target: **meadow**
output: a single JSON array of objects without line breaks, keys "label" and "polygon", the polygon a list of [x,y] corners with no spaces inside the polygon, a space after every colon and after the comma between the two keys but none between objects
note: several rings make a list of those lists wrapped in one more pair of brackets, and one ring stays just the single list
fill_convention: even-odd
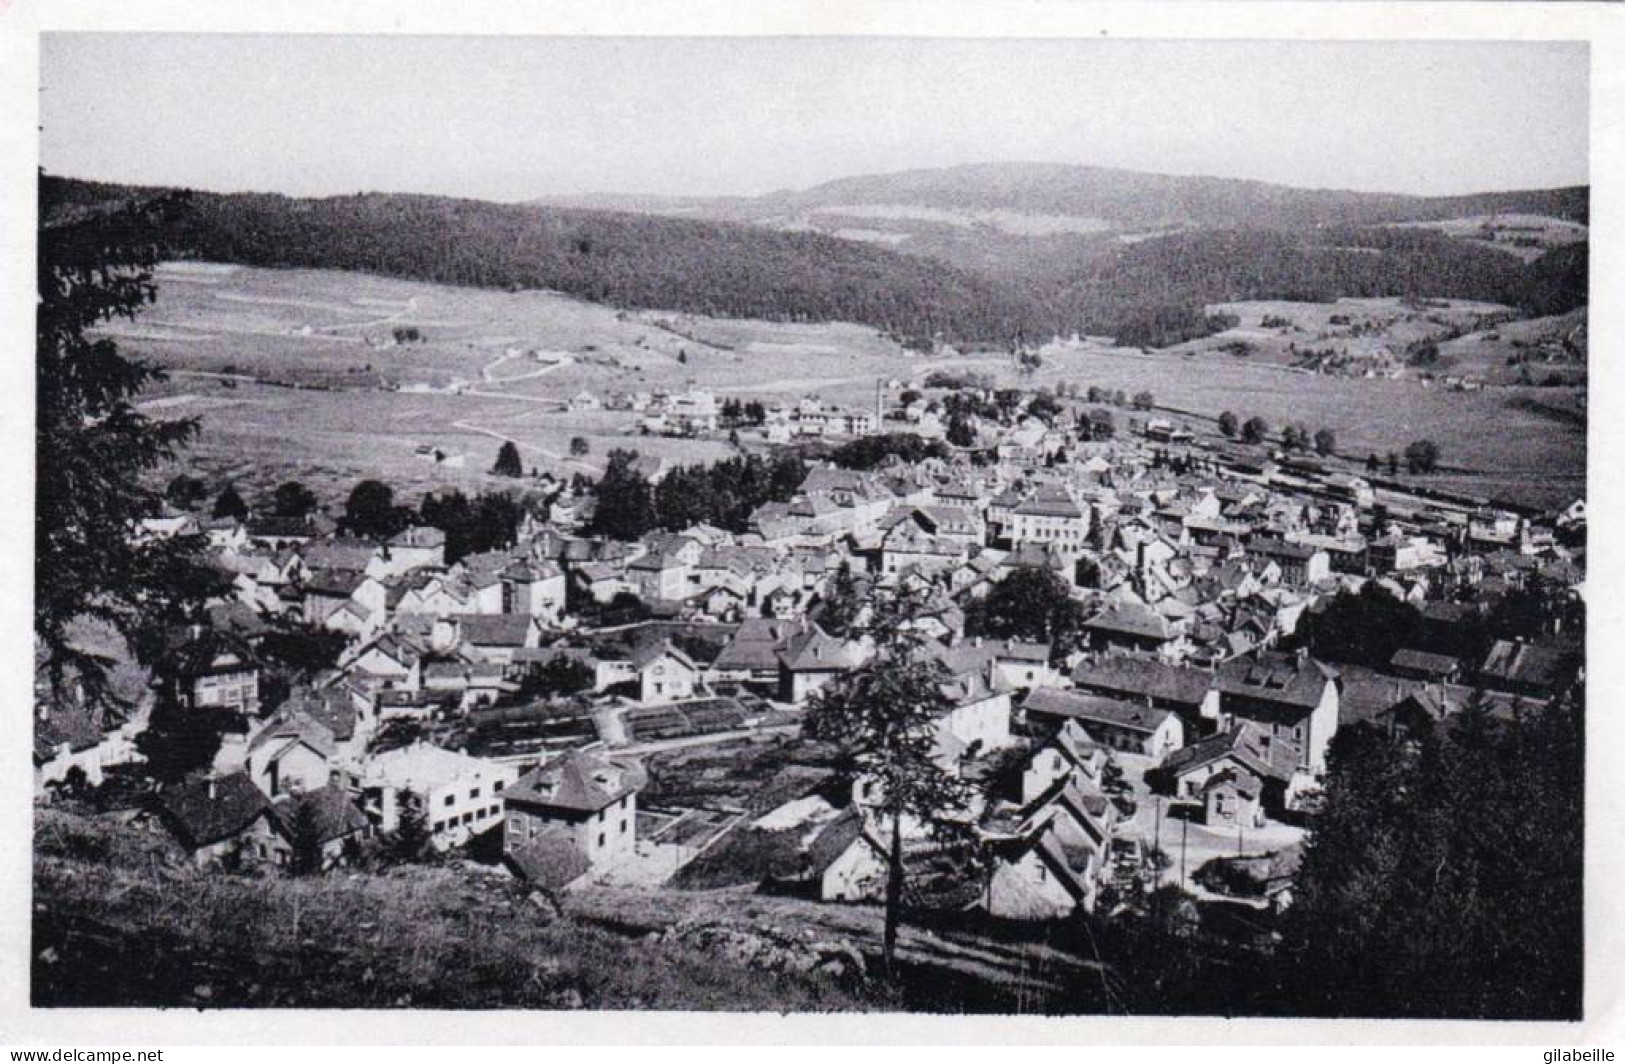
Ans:
[{"label": "meadow", "polygon": [[[705,387],[725,396],[787,404],[809,395],[864,409],[873,404],[876,381],[918,382],[935,369],[976,369],[1008,385],[1151,390],[1158,404],[1209,426],[1222,410],[1335,431],[1340,452],[1356,458],[1398,450],[1421,436],[1440,445],[1445,477],[1510,500],[1555,506],[1584,492],[1584,391],[1570,388],[1496,388],[1462,393],[1405,380],[1354,379],[1295,372],[1268,358],[1239,358],[1210,349],[1146,353],[1089,342],[1049,345],[1039,372],[1022,378],[1006,356],[991,354],[914,355],[870,327],[847,324],[790,324],[651,311],[625,312],[552,293],[454,288],[350,273],[189,264],[158,269],[158,301],[134,322],[112,330],[124,350],[172,370],[171,378],[144,396],[144,411],[155,417],[199,416],[204,432],[182,463],[259,491],[296,477],[337,502],[360,477],[381,477],[407,497],[442,488],[474,489],[506,483],[488,474],[503,438],[515,440],[526,467],[593,475],[613,446],[632,447],[674,462],[710,461],[734,452],[726,441],[644,438],[632,412],[567,410],[570,396]],[[1392,317],[1397,303],[1345,300],[1335,304],[1249,305],[1242,329],[1284,308],[1329,319],[1329,307]],[[420,446],[464,456],[461,469],[418,458]],[[1437,311],[1465,320],[1500,308],[1466,304]],[[589,454],[572,459],[570,441],[586,438]],[[396,330],[416,330],[421,339],[396,343]]]}]

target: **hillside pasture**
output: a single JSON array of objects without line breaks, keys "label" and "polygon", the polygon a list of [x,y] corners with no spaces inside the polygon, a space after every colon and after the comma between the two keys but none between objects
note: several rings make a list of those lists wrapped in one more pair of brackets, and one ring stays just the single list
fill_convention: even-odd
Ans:
[{"label": "hillside pasture", "polygon": [[1530,262],[1551,250],[1588,240],[1588,226],[1571,220],[1529,213],[1499,213],[1491,215],[1476,215],[1436,221],[1401,223],[1397,228],[1427,228],[1480,246],[1491,247]]},{"label": "hillside pasture", "polygon": [[1440,344],[1437,368],[1444,372],[1476,376],[1494,384],[1544,383],[1549,379],[1561,380],[1565,386],[1586,383],[1588,312],[1584,307],[1568,314],[1503,323]]},{"label": "hillside pasture", "polygon": [[[1585,411],[1573,390],[1501,388],[1462,393],[1409,380],[1356,379],[1322,375],[1234,359],[1219,373],[1210,359],[1179,358],[1168,353],[1143,354],[1098,347],[1077,347],[1066,353],[1050,352],[1035,382],[1052,386],[1063,380],[1084,391],[1091,385],[1133,394],[1151,390],[1159,407],[1192,415],[1200,425],[1209,425],[1224,411],[1265,418],[1274,433],[1284,424],[1302,421],[1312,431],[1326,426],[1336,433],[1339,453],[1361,461],[1369,453],[1401,452],[1412,439],[1430,438],[1439,444],[1442,464],[1455,489],[1537,506],[1565,504],[1584,492],[1586,457]],[[1568,417],[1530,403],[1555,404],[1564,394]],[[1124,410],[1117,420],[1145,417]]]},{"label": "hillside pasture", "polygon": [[[1452,392],[1411,380],[1364,380],[1294,371],[1264,357],[1239,358],[1209,351],[1143,353],[1092,342],[1048,345],[1040,372],[1023,378],[1002,354],[914,356],[867,326],[788,324],[616,310],[548,293],[461,289],[328,271],[280,271],[191,264],[184,270],[160,269],[158,302],[119,336],[122,348],[176,372],[142,398],[151,417],[201,417],[204,433],[182,462],[259,491],[287,478],[304,479],[330,501],[340,501],[361,477],[381,477],[409,497],[430,490],[513,485],[488,474],[503,439],[515,440],[526,468],[595,475],[613,447],[628,447],[675,462],[711,461],[735,452],[724,439],[681,440],[642,436],[631,411],[571,411],[565,402],[575,394],[713,388],[720,396],[790,404],[809,394],[856,408],[872,405],[877,380],[917,384],[934,369],[977,370],[1005,386],[1091,385],[1154,394],[1158,403],[1210,425],[1222,410],[1333,429],[1345,454],[1389,453],[1424,435],[1438,441],[1450,476],[1487,479],[1516,498],[1556,501],[1584,481],[1584,411],[1572,389],[1542,388]],[[1307,330],[1326,328],[1333,313],[1348,313],[1351,322],[1411,313],[1396,300],[1344,300],[1326,304],[1233,304],[1245,330],[1260,331],[1263,316],[1289,317]],[[1452,304],[1415,310],[1456,323],[1500,311],[1490,304]],[[144,338],[154,321],[183,322],[187,341]],[[461,469],[417,457],[420,446],[464,456]],[[423,342],[394,343],[395,316],[423,333]],[[589,454],[579,460],[568,453],[574,436],[588,440]]]},{"label": "hillside pasture", "polygon": [[1438,342],[1515,316],[1512,308],[1492,303],[1464,300],[1407,301],[1396,298],[1346,298],[1328,302],[1242,301],[1209,305],[1206,313],[1232,315],[1240,320],[1235,327],[1165,349],[1170,353],[1185,356],[1207,356],[1301,366],[1328,361],[1308,354],[1329,355],[1332,364],[1343,363],[1340,372],[1361,376],[1368,370],[1378,374],[1405,365],[1408,350],[1426,340]]}]

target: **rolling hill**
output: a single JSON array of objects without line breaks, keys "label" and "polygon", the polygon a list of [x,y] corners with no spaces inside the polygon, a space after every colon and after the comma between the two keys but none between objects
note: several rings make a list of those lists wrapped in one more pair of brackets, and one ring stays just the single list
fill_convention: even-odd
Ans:
[{"label": "rolling hill", "polygon": [[[939,340],[973,348],[1082,332],[1111,334],[1132,345],[1161,346],[1212,330],[1203,308],[1217,302],[1256,299],[1325,299],[1348,295],[1467,299],[1507,304],[1534,314],[1561,314],[1586,302],[1586,246],[1583,239],[1531,257],[1421,223],[1510,214],[1561,219],[1572,229],[1589,218],[1585,187],[1435,198],[1294,189],[1253,182],[1038,164],[1000,164],[845,179],[798,192],[709,200],[625,197],[542,204],[500,204],[433,196],[373,194],[317,199],[250,194],[190,193],[190,208],[168,236],[182,256],[260,266],[340,269],[476,287],[553,290],[606,305],[785,321],[846,320],[866,324],[920,347]],[[71,205],[164,191],[46,178],[46,204]]]}]

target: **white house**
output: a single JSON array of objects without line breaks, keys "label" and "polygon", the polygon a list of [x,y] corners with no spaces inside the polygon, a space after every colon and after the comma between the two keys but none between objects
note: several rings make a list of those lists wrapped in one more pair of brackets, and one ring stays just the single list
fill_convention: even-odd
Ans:
[{"label": "white house", "polygon": [[472,836],[500,825],[503,791],[518,778],[518,768],[448,751],[421,741],[409,746],[390,750],[368,759],[352,787],[360,795],[362,808],[381,831],[390,832],[398,828],[402,803],[408,801],[420,802],[433,845],[440,850],[467,842]]}]

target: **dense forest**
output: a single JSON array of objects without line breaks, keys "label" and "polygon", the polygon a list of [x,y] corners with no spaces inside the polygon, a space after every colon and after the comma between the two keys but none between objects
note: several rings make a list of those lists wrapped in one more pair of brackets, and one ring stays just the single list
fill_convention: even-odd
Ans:
[{"label": "dense forest", "polygon": [[[1033,324],[1040,311],[1032,301],[989,279],[871,246],[810,233],[786,233],[733,224],[408,195],[373,194],[304,200],[275,195],[191,193],[189,210],[176,224],[170,243],[192,258],[260,266],[351,270],[439,283],[503,289],[548,289],[607,305],[788,321],[852,320],[904,337],[1000,341]],[[127,199],[150,191],[74,182],[73,200]]]},{"label": "dense forest", "polygon": [[[1332,299],[1342,296],[1400,296],[1474,299],[1511,304],[1535,314],[1559,313],[1586,303],[1586,245],[1553,251],[1526,265],[1514,256],[1427,230],[1316,225],[1296,228],[1235,228],[1180,232],[1127,244],[1097,239],[1075,243],[1068,254],[998,260],[983,273],[915,255],[816,233],[782,231],[726,222],[410,195],[367,194],[305,201],[276,195],[191,193],[189,209],[172,222],[171,243],[190,257],[260,266],[354,270],[441,283],[511,289],[547,289],[614,306],[793,321],[850,320],[904,339],[990,345],[1078,332],[1113,335],[1142,347],[1173,343],[1219,328],[1201,309],[1207,304],[1237,299]],[[121,202],[159,192],[47,178],[60,209]],[[1553,197],[1553,213],[1584,215],[1584,189],[1518,195]],[[1418,199],[1408,213],[1432,214],[1440,201]],[[1375,206],[1338,215],[1380,215]]]},{"label": "dense forest", "polygon": [[[1273,230],[1222,230],[1182,234],[1143,241],[1115,249],[1059,286],[1054,301],[1063,314],[1087,322],[1091,331],[1109,333],[1131,343],[1177,342],[1186,335],[1165,338],[1151,326],[1163,322],[1195,327],[1200,307],[1213,303],[1257,299],[1328,301],[1343,297],[1395,296],[1470,299],[1514,305],[1537,315],[1561,313],[1586,303],[1587,257],[1584,243],[1550,252],[1528,266],[1504,252],[1473,245],[1424,229],[1368,228],[1292,232]],[[1145,341],[1131,328],[1147,321]]]}]

